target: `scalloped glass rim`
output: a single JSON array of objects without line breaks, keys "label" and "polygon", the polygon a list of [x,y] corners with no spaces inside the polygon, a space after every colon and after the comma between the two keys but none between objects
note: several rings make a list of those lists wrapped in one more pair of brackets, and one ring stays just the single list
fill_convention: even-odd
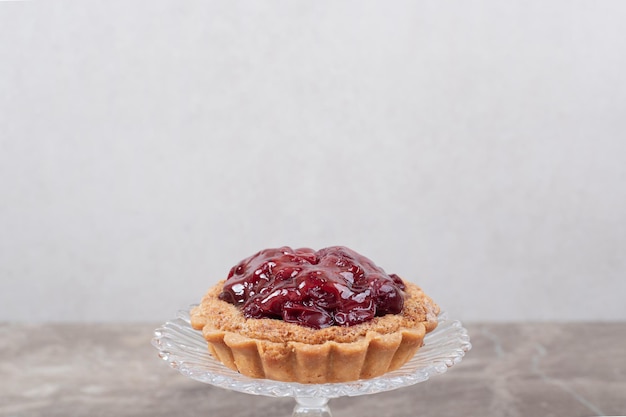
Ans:
[{"label": "scalloped glass rim", "polygon": [[432,376],[445,373],[448,368],[460,362],[467,351],[472,348],[467,330],[458,321],[448,319],[445,313],[439,314],[439,324],[434,331],[426,335],[423,346],[412,359],[401,368],[376,378],[344,383],[314,384],[303,384],[251,378],[243,375],[224,366],[209,354],[206,342],[199,331],[194,330],[190,325],[189,310],[180,310],[176,317],[155,330],[152,344],[159,352],[159,356],[171,366],[185,376],[201,382],[227,389],[250,394],[278,397],[315,397],[334,398],[344,396],[353,396],[377,393],[404,387],[428,380]]}]

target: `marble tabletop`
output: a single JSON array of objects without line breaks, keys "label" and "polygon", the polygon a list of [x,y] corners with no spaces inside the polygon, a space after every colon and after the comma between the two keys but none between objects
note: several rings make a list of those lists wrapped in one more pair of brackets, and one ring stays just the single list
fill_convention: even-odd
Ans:
[{"label": "marble tabletop", "polygon": [[[330,405],[334,416],[557,416],[580,417],[602,415],[626,415],[626,323],[576,323],[506,324],[464,323],[472,339],[473,348],[461,362],[446,373],[414,386],[368,396],[332,399]],[[160,360],[150,342],[153,330],[159,324],[26,324],[2,323],[0,329],[0,417],[142,416],[233,416],[290,416],[294,405],[293,399],[252,396],[209,386],[184,377]]]}]

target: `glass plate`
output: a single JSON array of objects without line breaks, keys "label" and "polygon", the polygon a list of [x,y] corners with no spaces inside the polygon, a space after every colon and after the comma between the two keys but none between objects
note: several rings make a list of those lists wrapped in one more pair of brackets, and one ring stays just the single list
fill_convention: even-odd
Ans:
[{"label": "glass plate", "polygon": [[171,366],[187,377],[219,387],[249,394],[278,397],[313,398],[327,399],[345,396],[356,396],[376,393],[404,387],[428,380],[432,376],[445,373],[448,368],[460,362],[471,346],[468,334],[459,321],[450,320],[444,312],[439,315],[439,323],[436,329],[425,337],[424,346],[419,349],[415,356],[399,369],[372,379],[343,383],[315,384],[303,384],[251,378],[225,367],[208,353],[207,344],[201,333],[191,328],[188,310],[181,310],[176,317],[155,330],[152,344],[159,352],[159,356]]}]

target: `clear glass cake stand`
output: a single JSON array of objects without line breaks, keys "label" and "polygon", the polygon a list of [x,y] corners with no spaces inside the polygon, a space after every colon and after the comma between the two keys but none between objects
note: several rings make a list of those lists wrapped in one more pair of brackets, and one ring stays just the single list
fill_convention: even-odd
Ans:
[{"label": "clear glass cake stand", "polygon": [[158,351],[160,357],[186,377],[215,386],[248,394],[276,397],[294,397],[296,401],[293,417],[332,416],[328,404],[329,399],[345,396],[354,396],[372,394],[408,386],[428,380],[432,376],[445,373],[448,368],[460,362],[471,346],[467,331],[459,321],[450,320],[445,313],[439,314],[439,325],[434,331],[426,335],[423,346],[412,359],[399,369],[376,378],[345,383],[315,384],[302,384],[250,378],[233,371],[214,359],[208,352],[207,346],[202,334],[191,327],[188,310],[180,310],[175,319],[168,321],[155,330],[152,344]]}]

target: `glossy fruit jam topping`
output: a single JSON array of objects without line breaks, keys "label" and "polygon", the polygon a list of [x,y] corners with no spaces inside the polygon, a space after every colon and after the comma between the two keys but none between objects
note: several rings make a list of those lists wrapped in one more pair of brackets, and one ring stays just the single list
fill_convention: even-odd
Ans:
[{"label": "glossy fruit jam topping", "polygon": [[246,318],[275,318],[317,329],[334,325],[349,326],[365,322],[377,316],[401,313],[404,302],[404,283],[396,274],[389,274],[365,257],[345,247],[335,246],[316,251],[307,248],[293,249],[286,247],[263,250],[242,261],[231,269],[219,298],[241,308]]}]

